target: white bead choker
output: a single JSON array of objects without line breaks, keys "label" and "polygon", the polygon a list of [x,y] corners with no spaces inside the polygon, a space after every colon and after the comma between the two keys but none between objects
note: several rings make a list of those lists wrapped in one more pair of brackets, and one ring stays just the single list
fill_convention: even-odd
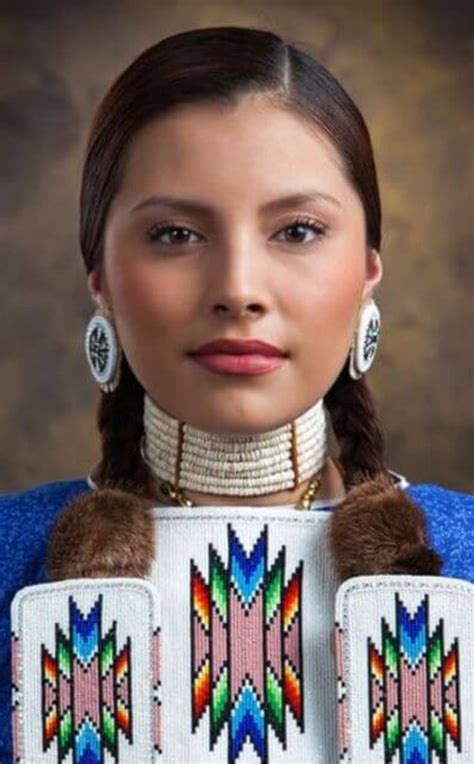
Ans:
[{"label": "white bead choker", "polygon": [[144,434],[141,445],[141,453],[156,478],[172,482],[177,487],[213,494],[244,496],[255,496],[294,488],[322,469],[328,457],[327,414],[323,398],[293,421],[268,432],[253,434],[217,434],[200,430],[169,415],[153,402],[145,392],[144,401]]}]

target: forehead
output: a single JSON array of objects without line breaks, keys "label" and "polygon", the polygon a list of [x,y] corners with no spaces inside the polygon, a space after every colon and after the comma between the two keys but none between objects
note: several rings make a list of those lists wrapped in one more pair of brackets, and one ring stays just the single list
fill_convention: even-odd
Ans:
[{"label": "forehead", "polygon": [[280,189],[284,192],[295,187],[316,185],[324,192],[336,194],[343,204],[357,203],[357,196],[346,177],[341,157],[327,135],[299,115],[258,95],[248,95],[235,105],[201,103],[178,106],[165,115],[151,120],[134,135],[127,148],[121,192],[130,201],[147,192],[191,190],[199,194],[217,192],[222,200],[228,195],[241,198],[243,191],[249,200],[275,194]]}]

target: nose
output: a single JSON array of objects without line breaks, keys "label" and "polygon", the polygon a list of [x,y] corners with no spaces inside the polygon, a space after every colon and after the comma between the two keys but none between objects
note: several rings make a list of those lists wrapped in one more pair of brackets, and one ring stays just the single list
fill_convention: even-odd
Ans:
[{"label": "nose", "polygon": [[255,250],[255,242],[244,241],[242,236],[240,242],[229,243],[220,250],[217,257],[218,265],[214,262],[208,292],[211,302],[213,315],[226,316],[230,318],[240,318],[244,316],[259,316],[267,312],[269,308],[269,297],[268,293],[269,281],[268,273],[263,266],[263,260]]}]

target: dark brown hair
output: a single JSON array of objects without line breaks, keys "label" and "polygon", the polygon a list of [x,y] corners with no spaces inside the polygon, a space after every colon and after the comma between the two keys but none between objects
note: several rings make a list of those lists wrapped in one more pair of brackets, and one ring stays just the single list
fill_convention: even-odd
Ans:
[{"label": "dark brown hair", "polygon": [[[127,148],[137,131],[149,121],[182,104],[207,101],[232,105],[248,93],[258,93],[301,117],[316,130],[327,135],[337,149],[342,169],[363,204],[367,246],[380,250],[381,216],[379,193],[369,132],[358,109],[336,79],[313,57],[267,30],[237,27],[193,29],[169,37],[144,51],[115,81],[101,103],[93,121],[86,151],[81,190],[80,229],[81,248],[88,273],[100,266],[103,256],[104,231],[108,210],[123,177]],[[52,579],[82,576],[148,575],[154,554],[152,518],[146,509],[153,503],[152,476],[140,453],[143,424],[144,390],[123,356],[120,383],[114,392],[101,394],[97,422],[102,440],[102,457],[94,476],[99,490],[80,496],[59,516],[48,549],[48,569]],[[347,362],[324,399],[339,448],[338,460],[348,494],[332,513],[328,533],[329,550],[340,578],[366,573],[438,573],[441,559],[427,546],[424,514],[392,480],[384,461],[384,438],[366,378],[351,379]]]},{"label": "dark brown hair", "polygon": [[[80,242],[87,273],[100,266],[103,256],[104,228],[109,207],[123,176],[127,147],[136,132],[147,122],[180,105],[205,101],[231,105],[249,93],[260,93],[277,105],[291,110],[315,128],[328,136],[338,151],[343,171],[361,199],[365,214],[367,245],[379,250],[381,239],[381,211],[378,185],[370,137],[362,115],[340,84],[314,57],[288,43],[270,31],[238,27],[217,27],[191,30],[170,36],[142,52],[114,82],[100,104],[92,124],[84,164],[80,203]],[[102,438],[102,459],[96,476],[98,485],[120,487],[144,493],[150,473],[140,457],[139,443],[143,430],[143,390],[124,357],[120,384],[114,392],[101,395],[97,424]],[[324,402],[330,412],[332,427],[340,448],[339,461],[344,472],[346,485],[386,472],[383,453],[384,442],[371,394],[364,378],[356,381],[349,376],[347,362]]]}]

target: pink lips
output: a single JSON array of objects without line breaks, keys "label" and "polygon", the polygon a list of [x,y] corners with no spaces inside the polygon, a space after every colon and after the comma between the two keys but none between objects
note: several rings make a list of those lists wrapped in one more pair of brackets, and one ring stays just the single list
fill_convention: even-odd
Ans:
[{"label": "pink lips", "polygon": [[232,354],[250,354],[255,353],[268,356],[280,356],[285,355],[282,350],[268,343],[258,340],[245,340],[225,338],[220,338],[201,345],[193,354],[223,353]]},{"label": "pink lips", "polygon": [[286,355],[283,351],[276,347],[264,342],[256,340],[234,340],[222,338],[200,346],[197,351],[190,354],[193,359],[202,366],[215,373],[224,374],[237,374],[256,375],[269,372],[279,367],[284,363]]}]

